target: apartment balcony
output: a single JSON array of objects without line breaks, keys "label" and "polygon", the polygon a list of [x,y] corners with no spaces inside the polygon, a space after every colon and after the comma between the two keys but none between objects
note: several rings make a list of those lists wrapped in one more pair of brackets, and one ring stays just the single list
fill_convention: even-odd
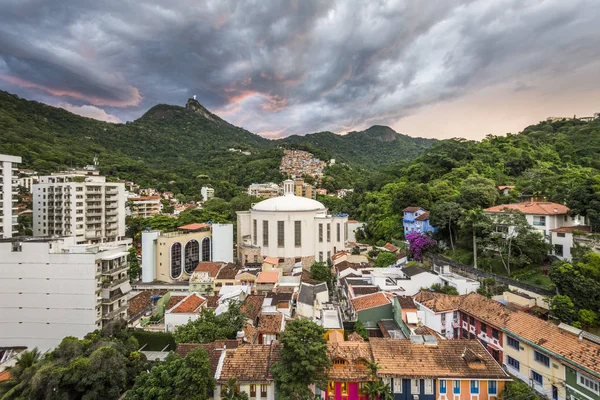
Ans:
[{"label": "apartment balcony", "polygon": [[102,288],[106,289],[110,288],[112,289],[116,289],[122,284],[129,281],[129,277],[124,277],[124,278],[112,280],[113,281],[107,281],[102,283]]},{"label": "apartment balcony", "polygon": [[114,308],[113,310],[107,313],[103,313],[102,319],[105,320],[109,319],[113,319],[117,317],[122,313],[126,311],[128,307],[127,304]]},{"label": "apartment balcony", "polygon": [[105,212],[107,213],[105,214],[109,217],[114,217],[118,216],[118,211],[116,210],[112,211]]},{"label": "apartment balcony", "polygon": [[127,271],[128,267],[127,263],[123,263],[121,264],[117,264],[116,266],[108,268],[103,268],[101,274],[105,276],[110,276]]},{"label": "apartment balcony", "polygon": [[120,192],[116,189],[106,189],[106,192],[105,190],[106,195],[116,195]]},{"label": "apartment balcony", "polygon": [[88,211],[86,214],[87,217],[97,217],[101,218],[103,214],[101,211]]},{"label": "apartment balcony", "polygon": [[112,304],[116,302],[127,294],[122,292],[124,291],[118,290],[113,293],[107,295],[103,293],[102,303],[105,304]]},{"label": "apartment balcony", "polygon": [[100,231],[86,231],[85,234],[85,238],[88,239],[101,239],[102,237],[102,232]]},{"label": "apartment balcony", "polygon": [[108,223],[115,223],[117,222],[117,218],[113,216],[111,217],[109,217],[105,219],[105,222]]}]

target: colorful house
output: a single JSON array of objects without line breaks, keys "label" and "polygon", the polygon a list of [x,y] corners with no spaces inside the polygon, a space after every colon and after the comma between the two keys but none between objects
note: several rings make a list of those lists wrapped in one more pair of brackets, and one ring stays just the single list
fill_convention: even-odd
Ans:
[{"label": "colorful house", "polygon": [[356,320],[361,322],[367,328],[375,328],[380,320],[387,319],[393,319],[393,308],[392,301],[395,296],[391,294],[382,292],[375,293],[353,298],[350,301],[351,308],[350,309],[352,315]]},{"label": "colorful house", "polygon": [[506,382],[511,380],[509,376],[503,369],[489,354],[477,340],[443,340],[438,342],[434,336],[412,336],[411,339],[393,339],[371,338],[370,343],[374,362],[379,365],[377,376],[383,379],[392,389],[395,400],[463,400],[490,400],[497,399]]},{"label": "colorful house", "polygon": [[404,209],[403,211],[404,215],[403,220],[404,234],[405,236],[413,232],[422,233],[435,232],[436,228],[432,227],[429,222],[429,218],[430,212],[420,207],[411,206]]},{"label": "colorful house", "polygon": [[350,341],[334,341],[339,335],[330,335],[330,342],[328,346],[328,353],[333,364],[327,373],[328,379],[327,387],[324,394],[326,399],[331,400],[368,400],[368,396],[365,392],[365,384],[373,379],[367,367],[373,360],[369,342]]}]

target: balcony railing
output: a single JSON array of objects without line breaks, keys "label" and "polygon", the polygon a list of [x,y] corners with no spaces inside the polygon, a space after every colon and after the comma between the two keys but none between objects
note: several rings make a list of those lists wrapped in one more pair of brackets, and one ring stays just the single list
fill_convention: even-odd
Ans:
[{"label": "balcony railing", "polygon": [[103,295],[103,304],[109,304],[113,303],[122,298],[125,296],[125,295],[126,294],[119,290],[118,292],[108,297],[104,297]]},{"label": "balcony railing", "polygon": [[118,307],[107,313],[102,316],[103,319],[112,319],[114,318],[123,312],[126,311],[127,307],[127,305],[122,305],[124,306]]},{"label": "balcony railing", "polygon": [[123,283],[129,281],[129,277],[125,277],[123,278],[110,281],[103,282],[102,285],[103,288],[109,288],[118,286],[118,285]]}]

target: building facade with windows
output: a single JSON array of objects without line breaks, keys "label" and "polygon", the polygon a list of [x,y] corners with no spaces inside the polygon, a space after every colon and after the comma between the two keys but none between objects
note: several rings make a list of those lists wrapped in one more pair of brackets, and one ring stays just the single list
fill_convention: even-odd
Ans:
[{"label": "building facade with windows", "polygon": [[404,234],[405,236],[409,234],[414,232],[423,234],[428,233],[433,233],[437,229],[430,225],[429,220],[429,211],[417,206],[412,206],[404,209],[403,224]]},{"label": "building facade with windows", "polygon": [[279,260],[279,266],[286,272],[290,272],[294,264],[301,263],[304,269],[308,269],[316,261],[327,262],[331,260],[331,256],[339,250],[345,249],[345,245],[347,238],[347,215],[329,215],[324,205],[318,201],[294,195],[294,181],[288,179],[284,184],[284,195],[262,201],[252,206],[250,210],[237,213],[237,234],[238,258],[243,263],[261,263],[265,257],[272,257]]},{"label": "building facade with windows", "polygon": [[82,337],[114,319],[127,319],[128,295],[131,290],[127,273],[127,254],[132,240],[104,244],[88,245],[77,245],[73,237],[56,239],[31,237],[0,240],[0,299],[2,306],[0,317],[0,343],[4,346],[17,346],[37,347],[43,351],[53,348],[67,336]]},{"label": "building facade with windows", "polygon": [[233,262],[233,226],[229,224],[204,224],[196,223],[180,227],[175,232],[147,231],[142,232],[142,282],[149,282],[158,281],[171,283],[181,281],[188,281],[193,274],[200,262],[210,261]]},{"label": "building facade with windows", "polygon": [[17,166],[21,161],[21,157],[0,154],[0,238],[10,238],[18,232],[17,227],[17,197],[18,173]]},{"label": "building facade with windows", "polygon": [[155,195],[157,196],[147,196],[131,197],[127,199],[127,207],[128,215],[144,218],[149,218],[159,214],[162,209],[161,196]]},{"label": "building facade with windows", "polygon": [[125,238],[125,191],[123,183],[113,182],[107,182],[105,177],[95,174],[96,171],[90,171],[91,175],[86,175],[82,173],[59,173],[40,177],[39,182],[33,185],[33,231],[35,236],[73,236],[78,244],[92,244],[117,241]]}]

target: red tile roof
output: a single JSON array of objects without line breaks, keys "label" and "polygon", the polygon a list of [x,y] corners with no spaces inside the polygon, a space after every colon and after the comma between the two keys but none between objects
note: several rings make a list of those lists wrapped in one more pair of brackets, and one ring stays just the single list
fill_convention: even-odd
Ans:
[{"label": "red tile roof", "polygon": [[388,242],[383,246],[383,247],[390,252],[395,252],[399,250],[399,247],[396,246]]},{"label": "red tile roof", "polygon": [[276,342],[271,345],[243,344],[234,350],[227,350],[223,363],[218,381],[220,383],[224,383],[230,378],[235,378],[239,384],[247,382],[254,383],[267,383],[273,380],[270,371],[272,364],[280,359],[279,353],[280,347]]},{"label": "red tile roof", "polygon": [[382,292],[372,294],[354,298],[350,300],[355,311],[360,311],[380,306],[387,304],[390,304],[390,298]]},{"label": "red tile roof", "polygon": [[175,306],[176,307],[172,309],[168,312],[175,313],[197,313],[200,311],[201,307],[206,301],[206,299],[196,293],[192,293],[186,298]]},{"label": "red tile roof", "polygon": [[182,230],[193,231],[201,229],[210,227],[210,224],[202,223],[193,223],[188,225],[180,226],[178,229]]},{"label": "red tile roof", "polygon": [[260,334],[275,334],[281,332],[283,320],[283,316],[280,312],[275,314],[262,314],[259,316],[259,320],[257,329]]},{"label": "red tile roof", "polygon": [[562,215],[567,213],[570,209],[563,205],[550,202],[523,202],[523,203],[499,205],[485,209],[484,211],[490,213],[501,213],[505,212],[505,209],[516,210],[525,214],[544,215]]},{"label": "red tile roof", "polygon": [[571,233],[574,231],[580,231],[588,233],[592,232],[590,226],[582,225],[578,225],[580,226],[576,226],[562,227],[549,230],[552,232],[563,233]]},{"label": "red tile roof", "polygon": [[167,291],[162,289],[158,290],[149,290],[143,291],[139,293],[129,300],[128,305],[128,316],[133,317],[145,310],[149,307],[151,297],[155,295],[163,296]]},{"label": "red tile roof", "polygon": [[211,277],[215,278],[220,269],[223,264],[224,263],[218,262],[211,262],[203,261],[198,264],[194,271],[197,272],[208,272],[210,277]]},{"label": "red tile roof", "polygon": [[330,381],[339,381],[343,382],[354,381],[354,382],[367,381],[371,379],[369,371],[363,363],[373,361],[370,343],[362,341],[346,341],[338,342],[328,343],[328,355],[332,361],[340,359],[345,361],[345,365],[338,365],[334,364],[327,372],[327,376]]},{"label": "red tile roof", "polygon": [[428,220],[430,216],[430,212],[429,211],[425,211],[425,212],[415,218],[415,220],[420,221],[424,221]]},{"label": "red tile roof", "polygon": [[464,296],[458,296],[432,292],[427,290],[422,290],[413,297],[414,301],[421,304],[434,312],[442,312],[456,310],[458,309]]},{"label": "red tile roof", "polygon": [[206,307],[209,308],[216,309],[218,305],[219,296],[213,296],[203,296],[206,298],[207,302]]},{"label": "red tile roof", "polygon": [[236,276],[243,268],[242,266],[233,264],[234,263],[228,263],[220,269],[215,279],[220,280],[234,280]]},{"label": "red tile roof", "polygon": [[0,382],[6,381],[11,379],[11,374],[10,370],[5,370],[0,372]]},{"label": "red tile roof", "polygon": [[408,207],[407,207],[402,211],[407,212],[415,212],[421,210],[422,210],[422,208],[417,206],[410,206]]},{"label": "red tile roof", "polygon": [[257,318],[261,311],[265,296],[255,295],[249,295],[245,300],[243,305],[241,306],[240,311],[245,314],[247,318],[253,321]]},{"label": "red tile roof", "polygon": [[263,271],[258,274],[258,277],[256,281],[257,284],[262,283],[272,283],[274,284],[278,282],[279,278],[279,272],[277,271]]},{"label": "red tile roof", "polygon": [[516,187],[512,185],[500,185],[499,187],[498,185],[498,190],[510,189],[514,189]]},{"label": "red tile roof", "polygon": [[267,256],[266,258],[265,256],[264,262],[270,264],[277,266],[279,263],[279,258],[275,257]]},{"label": "red tile roof", "polygon": [[186,296],[170,296],[169,301],[168,300],[166,307],[165,305],[165,310],[169,310],[175,306],[178,303],[184,299],[185,299]]}]

